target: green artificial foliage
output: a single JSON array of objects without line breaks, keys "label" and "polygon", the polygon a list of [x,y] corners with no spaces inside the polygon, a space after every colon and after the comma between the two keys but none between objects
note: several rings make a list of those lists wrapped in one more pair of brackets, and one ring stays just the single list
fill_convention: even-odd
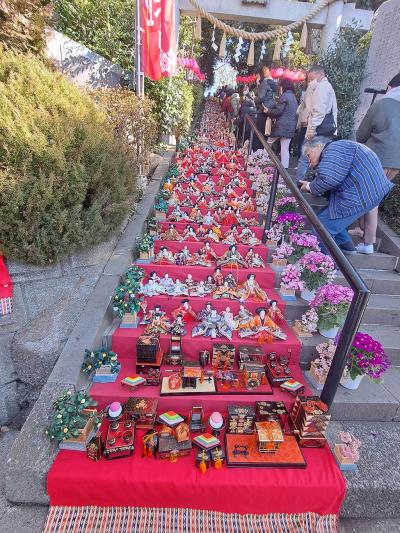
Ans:
[{"label": "green artificial foliage", "polygon": [[34,57],[2,52],[0,58],[0,241],[5,255],[11,259],[37,264],[50,264],[76,249],[101,242],[117,230],[130,209],[135,191],[135,176],[131,158],[126,147],[116,138],[104,112],[63,77],[48,69]]},{"label": "green artificial foliage", "polygon": [[[160,196],[156,198],[155,209],[157,211],[167,213],[168,209],[168,204],[165,199],[161,196]],[[165,191],[162,193],[167,197],[169,196],[169,192]]]},{"label": "green artificial foliage", "polygon": [[320,56],[319,62],[324,68],[329,80],[332,84],[335,90],[338,104],[338,136],[341,138],[349,138],[353,129],[355,113],[357,109],[360,92],[361,83],[363,78],[365,65],[368,53],[368,44],[362,38],[362,32],[353,25],[347,25],[340,30],[327,51]]},{"label": "green artificial foliage", "polygon": [[134,28],[135,0],[54,0],[56,16],[56,29],[95,52],[126,69],[131,69],[134,63],[135,35]]},{"label": "green artificial foliage", "polygon": [[52,404],[55,412],[52,420],[49,426],[46,430],[46,435],[52,439],[60,442],[65,439],[75,438],[79,436],[79,429],[83,429],[87,422],[88,418],[93,418],[95,425],[100,426],[101,417],[95,413],[87,414],[82,412],[86,409],[92,408],[97,406],[97,402],[90,397],[85,390],[80,390],[76,392],[68,391],[62,395]]},{"label": "green artificial foliage", "polygon": [[118,285],[114,292],[112,299],[112,309],[115,315],[121,318],[127,313],[137,313],[140,309],[140,303],[142,299],[138,297],[138,292],[140,289],[139,283],[130,282],[128,283],[122,283]]},{"label": "green artificial foliage", "polygon": [[142,238],[138,239],[136,247],[139,252],[149,252],[154,246],[154,237],[148,234],[147,234],[142,237]]},{"label": "green artificial foliage", "polygon": [[134,283],[138,284],[139,282],[145,278],[145,272],[143,268],[137,265],[133,264],[132,264],[124,274],[123,276],[122,276],[126,284],[127,283],[134,284]]},{"label": "green artificial foliage", "polygon": [[110,370],[112,374],[118,373],[122,365],[118,361],[118,357],[116,353],[112,351],[109,351],[103,348],[100,348],[96,350],[91,350],[85,349],[84,360],[81,366],[81,372],[87,376],[91,376],[96,370],[100,368],[104,365],[110,366]]},{"label": "green artificial foliage", "polygon": [[399,215],[400,209],[400,172],[393,181],[394,187],[380,208],[380,214],[383,220],[400,236],[400,219]]}]

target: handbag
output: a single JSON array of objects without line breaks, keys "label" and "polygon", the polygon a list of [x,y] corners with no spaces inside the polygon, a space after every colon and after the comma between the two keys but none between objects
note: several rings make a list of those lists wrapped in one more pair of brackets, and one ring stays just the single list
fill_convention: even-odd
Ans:
[{"label": "handbag", "polygon": [[272,127],[272,119],[269,117],[267,117],[265,124],[264,136],[265,135],[271,135]]},{"label": "handbag", "polygon": [[331,109],[331,111],[327,114],[325,116],[322,122],[316,129],[316,135],[319,136],[332,137],[335,133],[337,127],[336,126],[333,113],[333,109]]}]

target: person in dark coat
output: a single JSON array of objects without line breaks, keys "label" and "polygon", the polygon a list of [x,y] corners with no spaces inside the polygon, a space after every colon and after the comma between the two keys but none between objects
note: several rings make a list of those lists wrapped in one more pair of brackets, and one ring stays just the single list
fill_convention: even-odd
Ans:
[{"label": "person in dark coat", "polygon": [[290,157],[289,150],[291,140],[295,134],[297,122],[297,111],[298,105],[294,90],[294,86],[293,82],[287,79],[283,79],[280,84],[282,92],[281,96],[278,102],[271,108],[264,107],[265,111],[270,118],[276,119],[271,131],[271,135],[267,142],[272,145],[275,141],[280,140],[281,156],[281,161],[284,168],[289,168],[289,161]]},{"label": "person in dark coat", "polygon": [[[249,91],[244,97],[241,107],[240,111],[241,127],[242,128],[245,128],[243,141],[249,140],[250,134],[250,127],[247,121],[245,125],[245,119],[248,115],[255,123],[256,119],[257,113],[255,102],[255,95],[253,91]],[[244,131],[241,129],[241,134]],[[238,139],[241,139],[240,135]]]},{"label": "person in dark coat", "polygon": [[[275,96],[277,89],[277,84],[271,77],[269,68],[264,65],[259,69],[260,81],[258,88],[257,96],[255,100],[257,111],[256,125],[258,130],[263,134],[265,133],[265,124],[267,117],[263,110],[263,106],[267,108],[272,108],[275,104]],[[257,150],[263,147],[257,136],[254,136],[253,143],[253,150]]]}]

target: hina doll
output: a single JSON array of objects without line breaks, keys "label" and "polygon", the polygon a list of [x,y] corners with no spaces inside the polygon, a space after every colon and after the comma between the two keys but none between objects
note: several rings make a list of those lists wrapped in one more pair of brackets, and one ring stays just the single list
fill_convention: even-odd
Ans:
[{"label": "hina doll", "polygon": [[170,278],[168,273],[165,273],[163,279],[162,277],[159,283],[159,284],[164,294],[166,294],[172,296],[175,294],[175,285],[174,281]]},{"label": "hina doll", "polygon": [[184,281],[185,286],[187,287],[188,291],[192,290],[195,286],[195,282],[193,279],[192,274],[189,273]]},{"label": "hina doll", "polygon": [[172,316],[175,320],[178,316],[182,316],[184,323],[188,323],[192,321],[196,321],[197,320],[197,316],[196,314],[189,303],[189,299],[184,299],[181,304],[178,308],[172,311]]},{"label": "hina doll", "polygon": [[186,212],[182,211],[179,205],[177,205],[177,206],[171,213],[168,217],[168,220],[173,221],[179,222],[182,221],[186,221],[190,220],[190,218]]},{"label": "hina doll", "polygon": [[208,260],[208,255],[206,250],[204,247],[200,249],[194,254],[192,265],[202,266],[209,267],[213,265],[213,261]]},{"label": "hina doll", "polygon": [[258,283],[255,279],[255,274],[249,274],[246,281],[239,286],[239,292],[240,300],[243,301],[249,300],[263,302],[268,301],[268,297],[265,291],[260,287]]},{"label": "hina doll", "polygon": [[237,194],[234,190],[231,184],[229,184],[226,188],[226,193],[225,191],[226,196],[230,199],[235,198],[237,198],[238,195]]},{"label": "hina doll", "polygon": [[221,271],[221,267],[217,267],[214,272],[213,277],[214,283],[216,287],[219,287],[223,285],[224,281],[224,277]]},{"label": "hina doll", "polygon": [[204,238],[205,241],[206,239],[210,240],[210,241],[218,243],[220,240],[220,239],[216,233],[214,231],[214,227],[212,228],[207,229]]},{"label": "hina doll", "polygon": [[242,244],[253,246],[259,245],[261,242],[249,228],[245,227],[242,231],[240,235],[239,240]]},{"label": "hina doll", "polygon": [[189,292],[190,296],[203,297],[204,297],[209,294],[209,292],[205,283],[202,279],[198,284],[193,287]]},{"label": "hina doll", "polygon": [[235,268],[242,267],[247,268],[248,266],[246,262],[243,258],[239,251],[237,250],[237,246],[234,244],[229,247],[229,250],[224,253],[217,261],[217,265],[223,267],[237,267]]},{"label": "hina doll", "polygon": [[170,332],[171,325],[167,318],[165,314],[156,312],[150,320],[146,326],[144,332],[147,335],[152,335],[165,334]]},{"label": "hina doll", "polygon": [[203,249],[207,259],[208,260],[211,262],[215,262],[218,258],[217,254],[214,251],[211,246],[210,242],[206,241],[202,249],[202,251]]},{"label": "hina doll", "polygon": [[207,200],[204,195],[205,194],[201,194],[198,200],[197,204],[199,207],[200,208],[208,208],[208,204]]},{"label": "hina doll", "polygon": [[219,186],[223,186],[225,182],[225,177],[222,175],[220,175],[217,181],[217,185]]},{"label": "hina doll", "polygon": [[171,179],[167,177],[163,185],[163,190],[168,191],[166,192],[172,193],[174,186],[174,185],[171,180]]},{"label": "hina doll", "polygon": [[177,278],[175,282],[174,292],[173,292],[172,296],[187,296],[188,294],[188,290],[186,285],[179,280],[179,278]]},{"label": "hina doll", "polygon": [[182,240],[193,241],[198,241],[198,239],[195,231],[193,227],[194,226],[187,226],[187,227],[184,231],[182,236]]},{"label": "hina doll", "polygon": [[163,240],[180,240],[180,236],[177,230],[176,229],[174,224],[169,224],[168,228],[165,232],[161,233],[160,238]]},{"label": "hina doll", "polygon": [[238,220],[236,215],[235,215],[231,206],[228,206],[228,207],[225,213],[221,218],[221,224],[231,226],[238,223]]},{"label": "hina doll", "polygon": [[205,282],[205,285],[208,292],[209,293],[213,292],[215,288],[215,285],[214,280],[212,275],[208,275]]},{"label": "hina doll", "polygon": [[231,288],[235,288],[237,287],[237,283],[232,273],[228,273],[224,279],[224,281],[228,283],[228,284]]},{"label": "hina doll", "polygon": [[190,220],[193,222],[201,222],[202,218],[202,215],[200,210],[198,206],[196,205],[191,209],[188,220]]},{"label": "hina doll", "polygon": [[261,307],[256,310],[256,314],[246,323],[242,324],[239,328],[238,333],[239,337],[243,338],[252,337],[256,338],[260,343],[265,342],[271,342],[273,336],[282,340],[286,340],[286,335],[280,329],[271,319],[268,315],[267,308]]},{"label": "hina doll", "polygon": [[153,263],[166,265],[167,264],[175,264],[175,258],[172,252],[168,250],[167,246],[162,246],[156,256]]},{"label": "hina doll", "polygon": [[149,297],[153,296],[158,295],[162,292],[162,289],[160,285],[160,279],[157,275],[154,271],[150,273],[149,278],[146,284],[142,285],[140,292],[142,294]]},{"label": "hina doll", "polygon": [[216,299],[226,298],[227,299],[238,300],[239,296],[237,290],[233,287],[229,286],[228,282],[224,281],[222,285],[214,289],[213,294],[213,298]]},{"label": "hina doll", "polygon": [[213,215],[212,217],[211,211],[207,211],[207,212],[203,217],[203,223],[206,225],[211,225],[216,224],[216,220],[215,222]]},{"label": "hina doll", "polygon": [[185,323],[181,314],[178,314],[175,319],[170,329],[170,334],[173,335],[184,336],[187,334],[187,330],[185,328]]},{"label": "hina doll", "polygon": [[224,310],[221,314],[225,323],[230,329],[233,332],[236,328],[236,324],[233,313],[231,311],[230,307],[226,307],[225,312]]},{"label": "hina doll", "polygon": [[192,202],[189,196],[185,196],[183,200],[180,203],[181,206],[184,207],[192,207]]},{"label": "hina doll", "polygon": [[203,321],[204,319],[208,318],[214,308],[211,303],[207,303],[205,307],[199,312],[198,317],[197,317],[199,321]]},{"label": "hina doll", "polygon": [[265,264],[259,253],[255,253],[253,248],[251,247],[245,257],[245,260],[249,267],[250,268],[261,268],[265,267]]},{"label": "hina doll", "polygon": [[222,243],[227,244],[237,244],[239,236],[239,233],[236,224],[233,224],[230,229],[225,235],[224,240],[223,238]]},{"label": "hina doll", "polygon": [[187,246],[185,245],[183,249],[175,254],[174,256],[176,265],[187,265],[192,264],[193,260],[193,256],[190,252]]},{"label": "hina doll", "polygon": [[223,319],[223,317],[219,315],[216,309],[212,308],[208,316],[203,319],[201,323],[194,327],[192,331],[192,337],[203,336],[208,337],[214,339],[220,336],[224,336],[230,340],[232,339],[232,331]]},{"label": "hina doll", "polygon": [[277,324],[281,323],[284,319],[283,315],[277,304],[277,300],[272,300],[269,302],[268,315],[272,321]]},{"label": "hina doll", "polygon": [[239,329],[242,325],[247,323],[252,317],[252,314],[241,304],[239,308],[238,314],[234,317],[235,321],[236,329]]},{"label": "hina doll", "polygon": [[200,224],[196,231],[196,235],[198,240],[203,240],[206,235],[206,231],[207,231],[205,227],[201,224]]},{"label": "hina doll", "polygon": [[208,196],[213,194],[214,190],[214,183],[210,182],[211,181],[206,181],[203,186],[202,191],[204,194]]}]

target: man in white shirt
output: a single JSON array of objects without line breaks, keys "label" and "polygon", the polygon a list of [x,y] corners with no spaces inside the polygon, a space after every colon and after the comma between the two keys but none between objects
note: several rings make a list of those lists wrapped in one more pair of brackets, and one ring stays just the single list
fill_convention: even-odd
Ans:
[{"label": "man in white shirt", "polygon": [[[317,135],[332,138],[336,131],[337,125],[337,105],[336,96],[333,88],[326,76],[323,67],[319,65],[314,65],[308,72],[308,81],[310,89],[308,94],[307,111],[308,111],[305,138],[307,141]],[[303,154],[299,159],[297,173],[297,181],[303,180],[309,167],[308,160]]]}]

